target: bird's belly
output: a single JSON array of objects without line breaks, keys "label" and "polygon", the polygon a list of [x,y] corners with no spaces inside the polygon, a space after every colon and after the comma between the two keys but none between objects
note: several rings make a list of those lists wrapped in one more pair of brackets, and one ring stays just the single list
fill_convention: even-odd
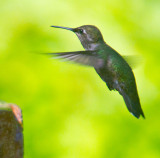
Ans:
[{"label": "bird's belly", "polygon": [[115,78],[114,74],[112,73],[111,72],[109,69],[105,68],[95,68],[96,71],[101,78],[107,85],[110,90],[116,89],[114,87],[116,79]]}]

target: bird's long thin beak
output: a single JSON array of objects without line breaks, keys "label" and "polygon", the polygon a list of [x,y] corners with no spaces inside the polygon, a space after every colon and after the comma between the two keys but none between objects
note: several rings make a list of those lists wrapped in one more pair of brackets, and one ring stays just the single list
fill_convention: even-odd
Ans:
[{"label": "bird's long thin beak", "polygon": [[69,30],[74,32],[74,30],[75,29],[66,27],[56,26],[52,25],[51,27],[64,29]]}]

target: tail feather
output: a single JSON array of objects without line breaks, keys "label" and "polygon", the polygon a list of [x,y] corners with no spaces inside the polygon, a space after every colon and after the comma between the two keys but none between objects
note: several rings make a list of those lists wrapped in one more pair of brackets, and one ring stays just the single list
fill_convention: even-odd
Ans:
[{"label": "tail feather", "polygon": [[120,95],[122,95],[128,109],[135,117],[139,118],[140,116],[141,115],[144,119],[145,117],[141,107],[138,95],[132,95],[134,96],[130,95],[132,96],[127,95],[124,91],[120,93],[122,94]]}]

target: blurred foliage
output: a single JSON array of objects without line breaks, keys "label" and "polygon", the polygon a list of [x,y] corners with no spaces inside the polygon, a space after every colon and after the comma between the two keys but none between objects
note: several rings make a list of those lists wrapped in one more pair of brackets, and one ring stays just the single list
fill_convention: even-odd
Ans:
[{"label": "blurred foliage", "polygon": [[[160,77],[159,73],[160,67],[159,61],[160,57],[160,0],[114,0],[110,1],[102,0],[98,1],[94,0],[80,0],[76,1],[72,0],[33,0],[1,0],[0,3],[0,68],[0,99],[9,102],[16,103],[22,108],[23,112],[24,124],[25,158],[55,158],[132,158],[136,157],[155,158],[160,158],[160,129],[159,125],[160,117]],[[54,52],[83,50],[82,46],[77,38],[72,32],[64,30],[50,28],[49,25],[55,25],[71,27],[77,27],[86,24],[97,25],[102,32],[106,42],[122,54],[128,55],[133,54],[141,55],[145,60],[138,68],[134,70],[141,102],[146,118],[146,119],[136,119],[128,112],[121,96],[116,92],[110,92],[104,83],[95,72],[93,68],[85,67],[66,63],[56,60],[52,60],[45,56],[37,54],[40,52]]]}]

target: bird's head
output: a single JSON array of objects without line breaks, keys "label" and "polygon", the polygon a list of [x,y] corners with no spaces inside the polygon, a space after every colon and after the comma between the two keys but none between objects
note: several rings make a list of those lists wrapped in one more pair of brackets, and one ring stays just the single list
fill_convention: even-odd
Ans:
[{"label": "bird's head", "polygon": [[98,28],[92,25],[85,25],[75,28],[70,28],[66,27],[54,26],[54,25],[50,27],[60,28],[64,29],[69,30],[75,33],[78,37],[81,42],[81,43],[85,49],[89,50],[93,50],[96,49],[96,48],[99,44],[104,42],[103,39],[103,37],[101,33]]}]

